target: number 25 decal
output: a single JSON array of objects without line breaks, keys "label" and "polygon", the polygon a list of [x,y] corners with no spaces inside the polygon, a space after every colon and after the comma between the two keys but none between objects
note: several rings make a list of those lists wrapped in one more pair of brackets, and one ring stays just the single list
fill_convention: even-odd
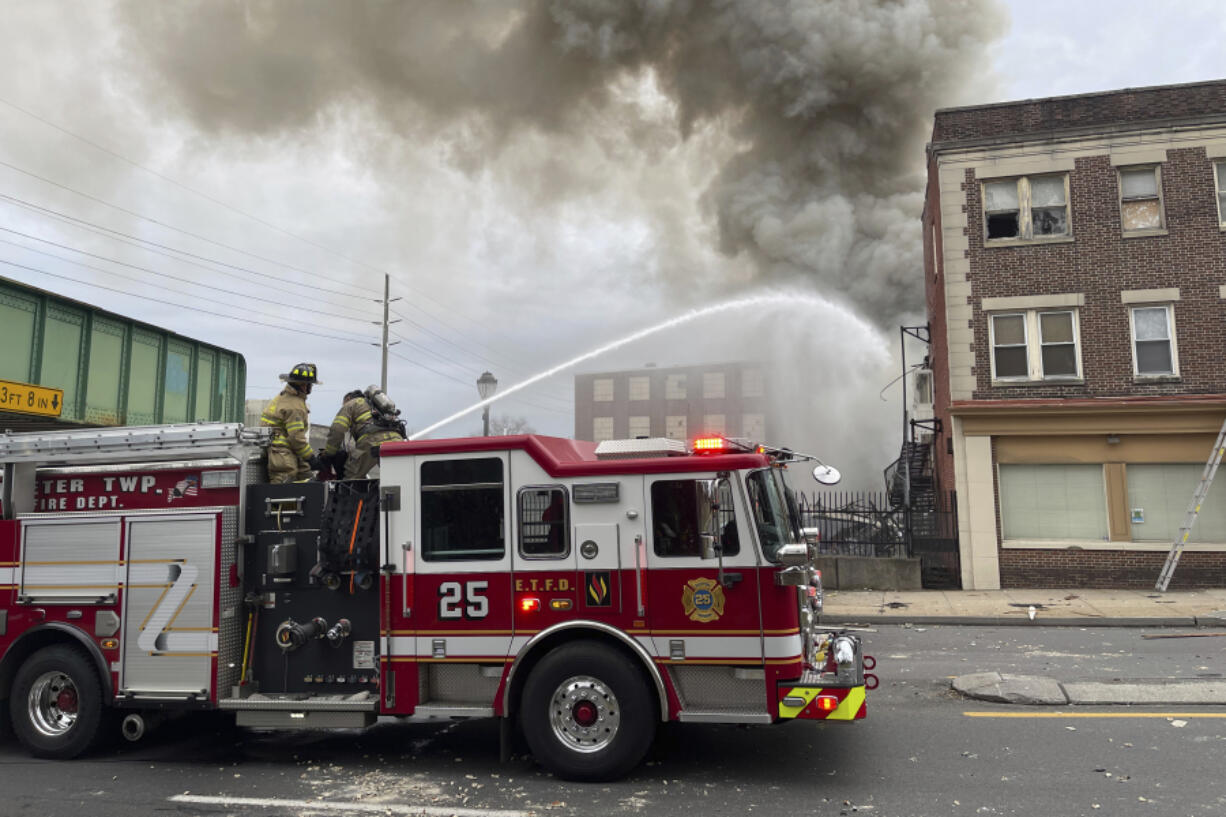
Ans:
[{"label": "number 25 decal", "polygon": [[468,581],[462,587],[460,582],[448,581],[440,584],[438,589],[439,597],[439,619],[478,619],[485,618],[489,611],[488,599],[485,593],[488,587],[488,581]]}]

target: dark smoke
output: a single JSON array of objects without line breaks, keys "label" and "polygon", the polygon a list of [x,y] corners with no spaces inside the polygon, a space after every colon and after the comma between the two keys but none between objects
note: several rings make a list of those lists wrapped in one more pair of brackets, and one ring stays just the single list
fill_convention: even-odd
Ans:
[{"label": "dark smoke", "polygon": [[[935,108],[983,98],[989,43],[1004,31],[1004,14],[993,0],[654,0],[337,2],[333,0],[149,2],[134,0],[116,5],[128,52],[140,63],[140,96],[164,103],[168,118],[186,117],[208,137],[244,140],[304,139],[340,121],[354,132],[354,147],[386,173],[397,150],[434,145],[444,159],[475,178],[490,174],[515,188],[525,208],[547,209],[618,183],[635,185],[659,260],[657,269],[635,273],[669,283],[703,280],[710,288],[738,288],[749,280],[777,283],[801,281],[818,292],[841,295],[883,327],[922,308],[919,225],[925,137]],[[652,160],[684,141],[701,143],[710,165],[691,170],[702,196],[651,182]],[[714,282],[700,266],[704,240],[732,259]]]}]

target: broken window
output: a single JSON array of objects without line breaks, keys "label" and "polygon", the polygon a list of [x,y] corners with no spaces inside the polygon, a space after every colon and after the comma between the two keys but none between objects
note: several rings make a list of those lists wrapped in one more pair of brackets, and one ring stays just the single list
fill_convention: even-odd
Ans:
[{"label": "broken window", "polygon": [[1123,232],[1161,229],[1163,225],[1163,218],[1159,179],[1159,169],[1154,167],[1120,168],[1121,215]]},{"label": "broken window", "polygon": [[1007,239],[1027,239],[1066,236],[1070,234],[1067,183],[1067,174],[1061,174],[985,182],[983,186],[986,237],[990,240]]}]

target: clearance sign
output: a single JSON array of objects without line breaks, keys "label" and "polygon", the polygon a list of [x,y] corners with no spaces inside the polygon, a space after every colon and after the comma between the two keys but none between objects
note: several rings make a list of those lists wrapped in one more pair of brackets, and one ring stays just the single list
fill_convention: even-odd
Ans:
[{"label": "clearance sign", "polygon": [[0,411],[55,417],[60,416],[63,408],[63,390],[19,382],[0,380]]}]

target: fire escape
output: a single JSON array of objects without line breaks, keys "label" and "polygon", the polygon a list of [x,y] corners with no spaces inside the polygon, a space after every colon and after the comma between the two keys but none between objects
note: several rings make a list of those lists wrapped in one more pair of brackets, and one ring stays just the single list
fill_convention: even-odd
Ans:
[{"label": "fire escape", "polygon": [[[904,327],[900,328],[902,333],[903,403],[903,439],[899,457],[884,470],[885,485],[891,509],[895,512],[906,535],[908,555],[921,557],[924,587],[956,587],[959,583],[956,513],[951,498],[942,496],[937,480],[934,446],[942,431],[941,420],[931,415],[933,381],[926,363],[916,366],[917,417],[913,415],[907,394],[907,378],[911,374],[906,365],[906,337],[912,337],[926,344],[931,340],[928,326]],[[927,406],[927,411],[918,411],[919,406]]]}]

